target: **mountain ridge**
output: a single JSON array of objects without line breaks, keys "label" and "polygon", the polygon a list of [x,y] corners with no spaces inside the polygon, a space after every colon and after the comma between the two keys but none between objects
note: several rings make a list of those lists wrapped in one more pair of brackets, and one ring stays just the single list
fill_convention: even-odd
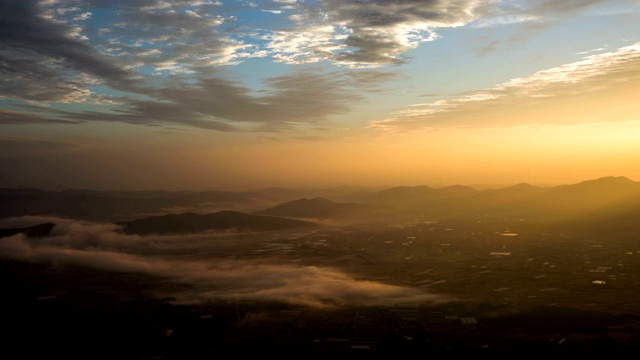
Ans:
[{"label": "mountain ridge", "polygon": [[640,183],[623,176],[607,176],[569,184],[547,187],[541,187],[523,183],[496,189],[476,189],[462,184],[435,188],[424,185],[392,187],[378,191],[365,192],[358,189],[351,197],[340,193],[333,197],[316,196],[282,188],[266,188],[265,193],[255,192],[230,192],[220,191],[196,192],[147,191],[141,192],[104,192],[89,190],[54,192],[36,189],[0,189],[0,218],[27,216],[48,216],[114,223],[170,214],[192,213],[202,215],[223,211],[238,211],[248,215],[265,215],[300,220],[320,220],[330,224],[348,223],[386,223],[417,218],[443,219],[447,218],[472,219],[509,217],[541,221],[567,221],[580,222],[581,217],[587,217],[596,222],[609,218],[629,228],[634,228],[633,221],[627,220],[640,206]]},{"label": "mountain ridge", "polygon": [[263,231],[285,230],[303,228],[310,228],[318,225],[307,221],[292,219],[287,219],[271,216],[265,216],[248,214],[236,211],[219,211],[219,212],[204,214],[189,213],[175,214],[168,214],[143,218],[129,221],[115,223],[122,227],[122,232],[129,234],[145,235],[154,234],[175,234],[196,233],[214,230]]}]

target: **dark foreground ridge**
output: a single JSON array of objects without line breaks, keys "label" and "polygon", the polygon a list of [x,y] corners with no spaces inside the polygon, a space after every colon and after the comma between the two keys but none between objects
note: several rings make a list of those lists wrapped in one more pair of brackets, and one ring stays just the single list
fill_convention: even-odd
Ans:
[{"label": "dark foreground ridge", "polygon": [[[272,303],[224,301],[195,306],[174,305],[172,298],[156,299],[145,297],[125,298],[113,293],[96,293],[89,289],[36,296],[12,287],[12,292],[2,298],[3,325],[2,334],[6,351],[19,351],[23,358],[106,359],[164,359],[187,360],[219,358],[238,359],[274,358],[279,359],[387,359],[391,358],[442,359],[454,356],[507,356],[536,355],[568,356],[597,355],[610,357],[640,350],[640,316],[627,314],[614,315],[603,312],[544,306],[518,312],[484,303],[470,308],[461,303],[410,307],[344,307],[332,309],[315,309]],[[119,278],[120,294],[128,291],[135,292],[140,278],[128,274]],[[4,263],[2,269],[3,281],[10,285],[16,285],[12,276],[24,265]],[[110,276],[93,274],[92,284],[98,285]],[[26,342],[33,346],[18,345]]]},{"label": "dark foreground ridge", "polygon": [[271,216],[250,215],[234,211],[221,211],[216,213],[206,214],[185,213],[183,214],[169,214],[157,216],[117,223],[122,226],[122,231],[128,234],[148,235],[149,234],[177,234],[196,233],[211,230],[227,230],[232,229],[254,231],[277,231],[300,228],[308,228],[318,226],[314,223],[302,220],[288,219]]},{"label": "dark foreground ridge", "polygon": [[28,227],[0,229],[0,238],[12,236],[16,234],[23,233],[28,237],[33,238],[49,236],[55,224],[50,222],[45,223]]}]

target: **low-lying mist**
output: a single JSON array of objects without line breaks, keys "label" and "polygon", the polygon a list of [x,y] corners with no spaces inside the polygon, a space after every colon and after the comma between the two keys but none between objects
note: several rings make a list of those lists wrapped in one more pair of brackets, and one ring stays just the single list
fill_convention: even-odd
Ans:
[{"label": "low-lying mist", "polygon": [[[160,278],[182,286],[170,293],[159,293],[154,296],[175,298],[177,304],[194,304],[219,300],[279,302],[295,305],[318,307],[427,304],[437,303],[451,300],[449,296],[427,292],[422,289],[385,284],[374,281],[358,279],[356,275],[331,267],[285,263],[273,257],[263,257],[259,259],[244,259],[226,254],[217,247],[220,241],[233,241],[237,235],[232,232],[210,233],[187,235],[148,236],[130,235],[119,232],[118,226],[110,223],[96,223],[71,219],[35,216],[0,219],[0,228],[25,227],[47,222],[55,223],[51,236],[39,238],[29,238],[22,233],[0,239],[0,259],[48,264],[54,267],[77,266],[91,269],[122,273],[137,272]],[[260,240],[263,235],[255,234],[254,239]],[[237,241],[247,241],[245,237]]]}]

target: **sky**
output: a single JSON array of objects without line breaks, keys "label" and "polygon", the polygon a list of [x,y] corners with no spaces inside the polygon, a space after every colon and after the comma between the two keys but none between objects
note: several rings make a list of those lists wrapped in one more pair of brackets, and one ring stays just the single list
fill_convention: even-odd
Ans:
[{"label": "sky", "polygon": [[267,187],[301,187],[430,185],[506,186],[523,182],[538,185],[557,185],[607,176],[623,176],[640,181],[640,0],[491,1],[467,0],[271,0],[265,1],[163,0],[0,0],[0,187],[15,188],[125,190],[249,190]]}]

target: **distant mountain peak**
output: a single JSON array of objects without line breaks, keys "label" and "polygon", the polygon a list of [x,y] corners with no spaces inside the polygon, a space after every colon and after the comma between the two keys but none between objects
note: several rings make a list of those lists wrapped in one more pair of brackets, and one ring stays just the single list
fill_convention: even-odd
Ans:
[{"label": "distant mountain peak", "polygon": [[510,187],[508,187],[508,189],[517,190],[534,189],[537,189],[538,187],[525,182],[521,182],[523,183],[519,183]]},{"label": "distant mountain peak", "polygon": [[572,185],[565,185],[560,187],[569,187],[592,188],[612,188],[627,187],[631,186],[640,185],[640,183],[634,181],[626,177],[622,176],[608,176],[595,179],[582,181],[576,184]]},{"label": "distant mountain peak", "polygon": [[303,198],[297,199],[285,202],[278,205],[279,207],[300,205],[301,206],[323,205],[330,204],[338,204],[323,197],[319,197],[309,198],[305,197]]},{"label": "distant mountain peak", "polygon": [[352,211],[361,209],[364,205],[353,203],[343,203],[337,202],[321,197],[303,198],[282,203],[274,207],[266,209],[261,211],[255,212],[255,214],[281,216],[297,218],[325,218],[338,217]]},{"label": "distant mountain peak", "polygon": [[322,197],[316,197],[312,198],[304,198],[301,200],[305,200],[309,202],[328,203],[334,203],[334,202],[326,198]]},{"label": "distant mountain peak", "polygon": [[614,183],[634,183],[636,182],[624,176],[607,176],[605,177],[598,178],[596,179],[583,181],[583,183],[593,182]]},{"label": "distant mountain peak", "polygon": [[525,188],[532,187],[534,186],[526,182],[523,182],[516,184],[510,187],[515,188]]},{"label": "distant mountain peak", "polygon": [[474,188],[468,186],[460,185],[453,185],[444,187],[436,190],[440,193],[451,195],[460,195],[458,196],[469,195],[474,194],[478,192],[478,190]]}]

